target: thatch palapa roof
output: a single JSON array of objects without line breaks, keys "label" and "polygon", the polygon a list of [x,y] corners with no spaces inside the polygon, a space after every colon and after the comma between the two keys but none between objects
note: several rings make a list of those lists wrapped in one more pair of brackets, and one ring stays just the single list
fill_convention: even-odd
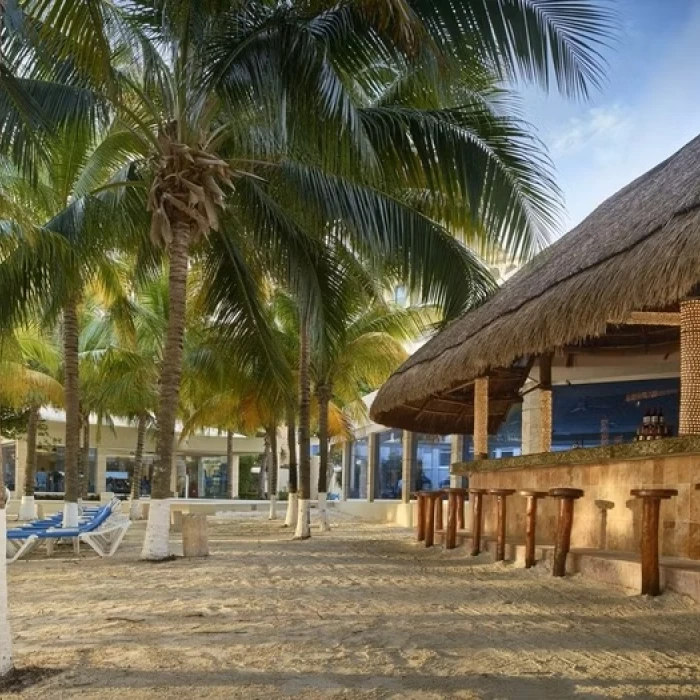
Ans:
[{"label": "thatch palapa roof", "polygon": [[[418,431],[439,433],[472,432],[473,392],[469,385],[477,376],[493,375],[491,425],[496,424],[508,396],[512,403],[517,377],[524,381],[523,369],[539,354],[574,345],[614,344],[617,333],[627,346],[635,344],[635,335],[610,321],[624,321],[633,311],[674,308],[700,281],[700,137],[608,199],[574,229],[550,246],[509,280],[485,304],[449,325],[403,364],[377,394],[370,413],[377,423]],[[658,340],[667,342],[679,333],[677,329],[661,329]],[[459,395],[449,411],[445,401]],[[500,382],[505,373],[511,377],[511,382]],[[643,344],[648,344],[649,334],[644,333]]]}]

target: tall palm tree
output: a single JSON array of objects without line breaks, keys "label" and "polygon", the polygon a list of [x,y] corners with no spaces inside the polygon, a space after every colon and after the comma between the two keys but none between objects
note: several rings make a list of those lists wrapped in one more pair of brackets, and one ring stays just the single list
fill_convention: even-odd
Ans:
[{"label": "tall palm tree", "polygon": [[[85,287],[99,278],[102,285],[109,285],[114,277],[112,260],[106,251],[118,241],[125,243],[134,230],[128,198],[122,198],[120,189],[128,176],[110,156],[110,134],[95,138],[89,129],[76,126],[62,131],[47,142],[53,160],[50,168],[40,168],[37,181],[31,182],[9,167],[0,172],[0,215],[9,234],[1,241],[0,280],[1,299],[0,315],[5,323],[14,319],[23,320],[39,312],[48,320],[60,317],[63,352],[64,405],[66,414],[65,450],[66,469],[65,486],[64,527],[77,524],[80,490],[79,469],[81,420],[79,378],[79,312]],[[138,200],[138,191],[129,192]]]}]

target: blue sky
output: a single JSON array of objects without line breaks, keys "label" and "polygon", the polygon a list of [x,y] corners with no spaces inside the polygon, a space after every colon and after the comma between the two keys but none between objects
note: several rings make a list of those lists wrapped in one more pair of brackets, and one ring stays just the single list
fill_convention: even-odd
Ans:
[{"label": "blue sky", "polygon": [[522,90],[526,118],[536,126],[539,137],[547,144],[555,164],[557,180],[566,197],[567,216],[562,233],[579,222],[599,204],[623,186],[677,150],[700,132],[700,0],[611,0],[617,10],[620,23],[620,34],[613,48],[605,53],[609,64],[606,84],[585,103],[568,101],[556,95],[546,96],[534,89]]}]

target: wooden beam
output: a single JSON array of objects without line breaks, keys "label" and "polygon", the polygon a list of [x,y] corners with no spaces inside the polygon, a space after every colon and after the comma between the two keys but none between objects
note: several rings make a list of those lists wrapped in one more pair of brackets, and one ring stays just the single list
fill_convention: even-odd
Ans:
[{"label": "wooden beam", "polygon": [[653,312],[637,311],[631,313],[625,320],[609,320],[610,325],[638,325],[661,326],[675,326],[679,327],[681,324],[681,317],[680,312]]}]

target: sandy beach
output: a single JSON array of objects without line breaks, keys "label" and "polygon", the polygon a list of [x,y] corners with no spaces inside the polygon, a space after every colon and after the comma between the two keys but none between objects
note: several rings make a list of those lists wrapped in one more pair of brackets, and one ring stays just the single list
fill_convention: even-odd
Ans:
[{"label": "sandy beach", "polygon": [[[10,566],[10,600],[18,673],[0,686],[0,697],[81,699],[144,698],[325,698],[437,700],[441,698],[700,698],[700,608],[675,593],[649,600],[576,577],[555,581],[542,568],[528,571],[468,557],[464,551],[427,550],[414,543],[408,530],[365,523],[332,513],[333,531],[298,543],[276,522],[268,522],[262,512],[210,520],[211,557],[154,564],[137,560],[145,525],[135,525],[114,560],[101,560],[87,550],[77,558],[67,551],[48,561],[43,555]],[[174,551],[180,550],[179,535],[173,534]]]}]

